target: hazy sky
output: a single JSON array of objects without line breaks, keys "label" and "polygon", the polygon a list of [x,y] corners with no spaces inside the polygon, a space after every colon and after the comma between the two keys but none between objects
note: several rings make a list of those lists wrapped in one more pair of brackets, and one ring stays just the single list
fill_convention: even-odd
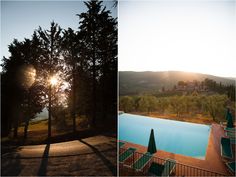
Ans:
[{"label": "hazy sky", "polygon": [[[1,1],[1,53],[0,57],[4,56],[9,57],[8,46],[15,38],[20,41],[26,38],[30,38],[34,30],[40,26],[44,29],[49,29],[51,20],[53,20],[57,23],[64,29],[70,27],[75,30],[77,30],[79,26],[79,17],[75,15],[87,11],[87,9],[82,1],[41,1],[13,1],[7,0],[9,1]],[[112,7],[114,3],[113,1],[107,1],[103,3],[107,8],[107,9],[111,10],[113,16],[117,17],[117,9]]]},{"label": "hazy sky", "polygon": [[124,71],[147,71],[180,70],[185,71],[198,72],[221,76],[236,77],[236,34],[236,1],[225,1],[221,0],[215,1],[198,0],[198,1],[191,0],[187,1],[170,0],[162,1],[120,1],[119,6],[119,33],[118,37],[119,41],[119,70]]}]

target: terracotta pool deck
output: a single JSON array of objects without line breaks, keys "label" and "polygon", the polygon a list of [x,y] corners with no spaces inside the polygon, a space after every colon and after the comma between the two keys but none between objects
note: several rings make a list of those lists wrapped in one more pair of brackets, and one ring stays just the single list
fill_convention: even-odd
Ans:
[{"label": "terracotta pool deck", "polygon": [[[227,176],[232,176],[232,175],[228,170],[220,154],[221,154],[220,145],[220,141],[221,137],[225,137],[225,134],[223,128],[218,124],[212,124],[209,138],[208,145],[205,158],[204,160],[194,158],[187,156],[172,153],[160,150],[156,150],[158,151],[154,154],[154,156],[165,159],[168,158],[174,159],[178,162],[183,164],[200,168],[226,175]],[[137,144],[126,142],[127,143],[123,146],[124,148],[133,147],[137,148],[137,152],[143,153],[147,152],[147,147],[142,146]],[[231,161],[235,161],[235,145],[233,145],[232,148],[234,155],[234,159],[230,160]]]}]

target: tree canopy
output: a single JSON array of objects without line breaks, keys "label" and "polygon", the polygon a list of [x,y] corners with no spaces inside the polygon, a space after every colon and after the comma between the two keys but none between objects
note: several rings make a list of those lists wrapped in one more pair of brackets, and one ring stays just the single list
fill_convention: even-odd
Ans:
[{"label": "tree canopy", "polygon": [[[15,136],[17,136],[17,129],[20,124],[24,122],[26,135],[29,121],[31,119],[45,107],[49,109],[49,119],[48,126],[49,134],[51,131],[51,120],[57,119],[57,112],[66,111],[65,115],[70,115],[73,125],[72,129],[75,133],[77,124],[75,119],[79,116],[85,116],[91,126],[95,127],[99,125],[109,124],[111,126],[116,127],[116,122],[117,106],[116,107],[117,96],[117,19],[113,18],[110,11],[103,5],[101,1],[89,1],[84,3],[88,11],[78,14],[79,22],[78,30],[69,29],[63,29],[56,22],[52,21],[49,29],[43,29],[40,27],[34,31],[31,38],[23,41],[14,40],[9,46],[10,58],[3,57],[2,62],[2,66],[3,70],[2,75],[2,133],[6,136],[14,127],[15,131]],[[50,82],[54,76],[56,79],[54,85]],[[28,72],[27,68],[32,68]]]}]

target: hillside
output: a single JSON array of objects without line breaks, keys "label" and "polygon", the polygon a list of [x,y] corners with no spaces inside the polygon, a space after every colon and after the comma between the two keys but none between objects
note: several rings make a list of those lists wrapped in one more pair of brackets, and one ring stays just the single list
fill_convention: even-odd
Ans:
[{"label": "hillside", "polygon": [[172,71],[150,72],[149,71],[143,72],[123,71],[119,71],[119,91],[120,95],[125,95],[134,94],[145,93],[153,91],[157,91],[163,87],[167,89],[172,89],[174,85],[177,85],[178,81],[191,81],[195,80],[202,81],[206,78],[214,80],[219,83],[221,82],[221,83],[226,85],[230,84],[234,84],[236,82],[232,79],[204,74],[197,73],[193,73],[177,71]]}]

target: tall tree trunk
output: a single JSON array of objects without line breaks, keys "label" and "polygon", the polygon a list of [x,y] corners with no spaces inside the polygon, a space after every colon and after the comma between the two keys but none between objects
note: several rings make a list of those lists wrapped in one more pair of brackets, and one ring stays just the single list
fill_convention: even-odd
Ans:
[{"label": "tall tree trunk", "polygon": [[13,110],[17,112],[14,113],[14,120],[13,124],[14,128],[13,133],[13,137],[16,138],[18,137],[18,131],[19,119],[18,115],[19,117],[19,110],[17,109]]},{"label": "tall tree trunk", "polygon": [[16,122],[14,126],[14,133],[13,137],[16,138],[18,137],[18,122]]},{"label": "tall tree trunk", "polygon": [[[76,121],[75,108],[76,96],[75,92],[76,94],[75,85],[75,64],[73,64],[72,77],[72,95],[73,93],[72,100],[72,112],[73,126],[73,131],[75,134],[76,130]],[[73,58],[72,56],[72,60],[73,62]]]},{"label": "tall tree trunk", "polygon": [[26,120],[24,130],[24,139],[27,139],[28,132],[29,120]]},{"label": "tall tree trunk", "polygon": [[52,138],[51,137],[51,83],[49,86],[49,104],[48,119],[48,139]]},{"label": "tall tree trunk", "polygon": [[96,92],[96,76],[95,61],[95,56],[94,54],[93,65],[93,87],[92,85],[93,89],[93,111],[92,109],[93,113],[92,122],[92,126],[95,127],[96,123],[96,115],[97,105],[96,101],[97,103]]},{"label": "tall tree trunk", "polygon": [[93,82],[92,80],[93,86],[92,85],[93,89],[93,111],[92,109],[93,113],[92,121],[92,125],[94,128],[96,124],[96,120],[97,106],[97,100],[96,96],[97,98],[96,89],[96,60],[95,56],[96,58],[96,54],[95,51],[96,53],[95,40],[95,30],[93,27],[93,33],[92,31],[93,36],[92,40],[93,50],[93,58],[92,65],[93,63],[92,71],[93,77],[92,75],[93,79],[92,77]]},{"label": "tall tree trunk", "polygon": [[103,85],[102,83],[103,98],[102,100],[103,104],[103,119],[106,123],[107,115],[107,98],[108,100],[107,93],[108,91],[106,85],[107,80],[107,76],[106,71],[107,73],[106,69],[106,65],[105,63],[103,74],[104,74],[103,78],[104,76]]},{"label": "tall tree trunk", "polygon": [[[48,121],[48,139],[52,138],[51,137],[51,112],[52,110],[51,111],[52,102],[51,104],[52,100],[52,86],[50,82],[49,84],[49,106]],[[50,48],[50,63],[49,67],[50,65],[49,72],[49,77],[52,77],[52,69],[51,69],[53,62],[52,64],[53,56],[53,51],[54,39],[52,35],[51,39]]]},{"label": "tall tree trunk", "polygon": [[28,129],[29,124],[30,112],[30,89],[28,89],[28,105],[27,110],[28,108],[27,113],[26,117],[27,115],[27,117],[25,121],[24,134],[24,139],[27,139]]}]

